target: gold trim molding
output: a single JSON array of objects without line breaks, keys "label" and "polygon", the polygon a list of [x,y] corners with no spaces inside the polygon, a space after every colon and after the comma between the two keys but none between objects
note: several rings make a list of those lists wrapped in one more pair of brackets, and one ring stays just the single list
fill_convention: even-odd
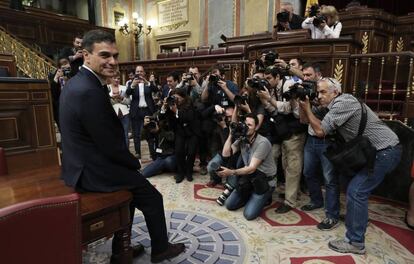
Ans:
[{"label": "gold trim molding", "polygon": [[362,54],[367,54],[368,50],[369,37],[367,33],[368,32],[364,32],[364,35],[362,36],[362,40],[361,40],[363,44]]},{"label": "gold trim molding", "polygon": [[334,74],[334,78],[340,83],[342,83],[343,71],[343,67],[344,65],[342,64],[342,60],[339,60],[337,64],[335,65]]}]

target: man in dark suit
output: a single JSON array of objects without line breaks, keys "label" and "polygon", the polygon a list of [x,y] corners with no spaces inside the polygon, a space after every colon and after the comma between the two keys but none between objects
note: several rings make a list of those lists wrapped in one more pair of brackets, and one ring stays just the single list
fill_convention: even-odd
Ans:
[{"label": "man in dark suit", "polygon": [[69,48],[69,47],[64,48],[61,52],[61,56],[65,56],[69,60],[71,68],[71,75],[75,75],[79,70],[79,69],[83,64],[82,40],[82,36],[77,34],[74,38],[73,43],[73,47]]},{"label": "man in dark suit", "polygon": [[[154,101],[152,96],[152,92],[157,92],[157,87],[153,83],[146,80],[146,75],[143,66],[136,66],[135,77],[132,82],[128,85],[126,92],[127,96],[132,95],[132,99],[130,107],[131,126],[133,132],[135,152],[139,160],[141,157],[141,132],[143,125],[145,116],[151,116],[156,110]],[[155,160],[156,156],[155,147],[155,139],[151,137],[147,138],[150,154],[152,159]]]},{"label": "man in dark suit", "polygon": [[[69,80],[62,92],[60,99],[60,110],[61,132],[64,155],[62,167],[62,176],[66,184],[80,190],[99,192],[110,192],[127,189],[132,192],[133,198],[130,206],[132,219],[135,207],[143,212],[151,239],[152,251],[151,261],[156,263],[178,255],[184,250],[184,244],[172,244],[168,242],[162,196],[139,172],[140,165],[138,160],[130,153],[126,145],[123,128],[111,105],[105,83],[107,79],[113,76],[117,69],[118,61],[118,53],[114,36],[107,32],[99,30],[93,30],[85,33],[83,50],[84,64],[76,76]],[[113,245],[119,242],[121,238],[115,236]],[[117,252],[113,252],[113,258],[115,263]]]}]

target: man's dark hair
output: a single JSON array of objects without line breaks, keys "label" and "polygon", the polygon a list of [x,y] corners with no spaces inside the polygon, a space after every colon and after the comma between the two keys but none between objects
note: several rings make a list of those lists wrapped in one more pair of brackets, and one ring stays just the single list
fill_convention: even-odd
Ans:
[{"label": "man's dark hair", "polygon": [[300,58],[291,58],[297,60],[298,64],[303,66],[304,65],[304,61]]},{"label": "man's dark hair", "polygon": [[264,74],[266,75],[271,74],[275,79],[278,75],[280,79],[281,77],[282,79],[283,75],[280,68],[274,66],[270,66],[265,69]]},{"label": "man's dark hair", "polygon": [[167,79],[168,77],[172,77],[174,81],[179,81],[180,79],[180,74],[176,71],[171,71],[173,72],[169,72],[167,75]]},{"label": "man's dark hair", "polygon": [[216,71],[214,70],[218,70],[220,72],[220,76],[224,75],[225,73],[225,69],[222,67],[214,67],[216,68],[212,68],[211,72]]},{"label": "man's dark hair", "polygon": [[253,113],[247,113],[249,114],[245,115],[245,119],[250,118],[254,119],[255,123],[255,127],[256,126],[260,123],[259,122],[257,115]]},{"label": "man's dark hair", "polygon": [[305,63],[302,68],[303,70],[307,68],[313,68],[315,72],[315,73],[320,72],[321,72],[321,68],[319,64],[315,63],[312,63],[308,62],[310,63]]},{"label": "man's dark hair", "polygon": [[83,40],[82,44],[83,48],[87,50],[88,52],[92,52],[93,48],[93,45],[96,43],[106,42],[111,44],[116,42],[114,37],[111,33],[101,30],[97,29],[99,30],[93,30],[86,32],[84,36],[83,35]]},{"label": "man's dark hair", "polygon": [[79,39],[83,39],[83,34],[81,33],[76,33],[73,39],[74,41],[77,37]]}]

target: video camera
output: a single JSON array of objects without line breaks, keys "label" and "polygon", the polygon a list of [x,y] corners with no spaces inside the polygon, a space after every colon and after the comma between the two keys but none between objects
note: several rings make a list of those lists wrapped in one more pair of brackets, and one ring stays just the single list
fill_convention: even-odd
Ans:
[{"label": "video camera", "polygon": [[287,91],[282,94],[282,98],[286,99],[287,100],[299,98],[302,101],[306,100],[306,96],[308,96],[309,100],[311,100],[311,101],[317,97],[317,86],[316,82],[312,81],[304,81],[300,84],[301,83],[296,83],[290,87],[288,91]]},{"label": "video camera", "polygon": [[284,23],[289,22],[290,15],[289,12],[285,11],[278,13],[277,14],[277,20],[280,24],[280,22]]},{"label": "video camera", "polygon": [[256,90],[257,91],[265,91],[265,88],[268,88],[270,84],[269,83],[266,79],[252,78],[247,81],[248,86]]},{"label": "video camera", "polygon": [[243,122],[233,122],[231,123],[230,124],[231,134],[234,140],[239,140],[237,139],[244,140],[247,138],[247,133],[248,129],[247,125]]}]

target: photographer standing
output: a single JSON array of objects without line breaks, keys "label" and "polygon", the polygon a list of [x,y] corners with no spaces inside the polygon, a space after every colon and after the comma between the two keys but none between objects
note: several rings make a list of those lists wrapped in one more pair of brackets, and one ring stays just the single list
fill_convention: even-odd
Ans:
[{"label": "photographer standing", "polygon": [[195,109],[194,109],[190,98],[183,89],[175,89],[165,101],[161,109],[160,113],[165,114],[168,119],[169,125],[174,128],[175,140],[175,153],[177,165],[177,174],[175,178],[176,183],[181,183],[185,177],[189,181],[193,181],[193,168],[197,149],[198,137],[200,134],[200,123],[197,117]]},{"label": "photographer standing", "polygon": [[68,79],[73,76],[71,72],[71,68],[69,60],[64,56],[60,56],[58,59],[58,69],[53,73],[49,73],[48,78],[51,91],[53,112],[54,119],[59,129],[60,129],[59,116],[59,100],[61,92]]},{"label": "photographer standing", "polygon": [[321,121],[313,114],[309,99],[299,102],[301,107],[317,137],[322,138],[336,131],[347,143],[357,137],[363,114],[365,112],[366,123],[362,135],[370,142],[371,146],[375,148],[373,157],[375,157],[373,164],[367,164],[353,175],[350,175],[350,181],[346,191],[346,216],[345,220],[346,230],[345,238],[330,241],[328,245],[332,250],[343,253],[365,254],[365,237],[368,221],[368,199],[371,193],[383,180],[386,174],[390,172],[396,167],[400,160],[402,149],[397,136],[370,108],[353,96],[349,94],[340,94],[333,83],[328,79],[324,79],[318,82],[318,99],[321,106],[328,108],[328,112]]},{"label": "photographer standing", "polygon": [[334,6],[322,6],[319,13],[315,14],[315,11],[307,18],[303,21],[302,26],[303,29],[311,29],[311,35],[312,39],[339,38],[342,28],[342,24],[339,20],[338,12]]},{"label": "photographer standing", "polygon": [[281,4],[281,10],[279,14],[278,12],[276,16],[277,20],[277,24],[275,27],[277,31],[284,31],[298,29],[302,29],[301,25],[304,19],[300,16],[296,14],[293,13],[294,9],[294,8],[292,4],[293,3],[285,2]]},{"label": "photographer standing", "polygon": [[71,75],[74,76],[78,72],[80,67],[82,66],[84,61],[83,56],[82,48],[83,36],[81,35],[76,35],[74,38],[73,43],[73,47],[71,48],[67,47],[62,50],[61,53],[64,56],[69,60],[71,67],[72,72]]},{"label": "photographer standing", "polygon": [[129,106],[132,100],[126,94],[126,86],[120,85],[120,73],[118,70],[111,79],[111,83],[109,86],[110,90],[109,94],[112,106],[113,106],[114,110],[121,122],[124,130],[126,145],[129,149],[129,142],[128,133],[130,121],[129,112]]},{"label": "photographer standing", "polygon": [[221,167],[221,171],[216,172],[219,177],[239,176],[236,188],[225,201],[225,205],[228,210],[236,210],[244,206],[244,217],[248,220],[253,220],[259,215],[274,191],[276,183],[272,178],[276,173],[276,165],[271,155],[271,143],[263,136],[257,134],[256,127],[258,124],[258,120],[255,114],[247,114],[244,123],[232,123],[237,125],[231,126],[231,131],[223,148],[223,157],[229,157],[234,155],[240,151],[245,166],[237,169],[230,169],[225,167]]}]

